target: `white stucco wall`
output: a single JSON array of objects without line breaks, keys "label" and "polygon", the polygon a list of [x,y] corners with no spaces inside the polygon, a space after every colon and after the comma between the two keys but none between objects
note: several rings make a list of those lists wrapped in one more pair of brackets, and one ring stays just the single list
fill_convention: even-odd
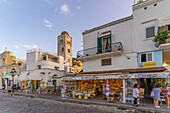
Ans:
[{"label": "white stucco wall", "polygon": [[[116,56],[111,58],[112,60],[112,65],[108,66],[101,66],[101,59],[97,59],[95,60],[84,62],[83,67],[83,71],[85,72],[96,71],[100,71],[113,70],[128,69],[132,69],[137,68],[137,54],[135,53],[131,53],[129,54],[125,54],[121,56]],[[110,57],[107,57],[103,59],[109,58]],[[131,59],[128,59],[129,58]]]},{"label": "white stucco wall", "polygon": [[129,20],[129,21],[124,22],[111,26],[96,31],[83,35],[83,45],[84,49],[93,48],[93,47],[97,47],[97,38],[101,36],[96,34],[110,30],[112,31],[112,43],[121,42],[122,42],[123,47],[124,49],[124,53],[128,53],[134,51],[133,45],[132,40],[133,42],[133,33],[132,35],[133,29],[133,20]]},{"label": "white stucco wall", "polygon": [[37,69],[38,53],[39,52],[31,52],[27,53],[27,63],[26,70],[33,70]]},{"label": "white stucco wall", "polygon": [[[123,48],[123,53],[122,55],[110,57],[111,59],[112,57],[112,65],[108,66],[101,66],[101,59],[89,60],[84,62],[84,67],[83,71],[85,72],[96,71],[113,70],[126,69],[137,68],[137,55],[135,52],[134,38],[133,31],[133,20],[129,20],[115,25],[113,25],[109,27],[98,30],[87,34],[83,35],[83,43],[84,49],[93,48],[93,47],[97,47],[97,38],[101,36],[99,36],[96,34],[110,30],[112,31],[112,43],[121,42],[122,42]],[[130,57],[130,59],[127,59],[127,57]]]},{"label": "white stucco wall", "polygon": [[[170,16],[169,8],[170,2],[170,0],[152,0],[153,3],[149,5],[145,5],[142,7],[138,9],[133,9],[134,25],[135,41],[137,52],[141,52],[148,51],[157,50],[157,49],[154,45],[155,43],[151,40],[155,37],[149,38],[151,39],[146,39],[146,28],[149,27],[155,26],[157,25],[157,21],[160,17],[169,16]],[[154,6],[155,3],[157,3],[157,6]],[[147,7],[147,9],[144,9],[144,7]],[[147,2],[144,3],[147,4]],[[157,29],[158,28],[154,29],[157,30]],[[156,30],[155,33],[157,32]],[[135,5],[134,7],[136,7]],[[157,2],[154,2],[155,1]]]},{"label": "white stucco wall", "polygon": [[64,64],[61,64],[49,61],[38,61],[37,65],[41,65],[41,68],[44,69],[44,68],[51,69],[56,69],[53,67],[57,66],[55,67],[59,67],[59,70],[64,70]]}]

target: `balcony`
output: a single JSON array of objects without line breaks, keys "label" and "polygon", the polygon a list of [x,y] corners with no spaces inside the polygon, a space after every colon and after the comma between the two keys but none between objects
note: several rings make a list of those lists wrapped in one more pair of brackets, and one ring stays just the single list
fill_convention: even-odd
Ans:
[{"label": "balcony", "polygon": [[161,43],[158,48],[161,50],[164,49],[169,49],[170,47],[170,38],[169,38],[165,40],[165,43]]},{"label": "balcony", "polygon": [[37,64],[38,65],[40,65],[43,70],[45,68],[50,69],[54,69],[54,67],[59,67],[60,70],[61,65],[59,63],[45,60],[39,60]]},{"label": "balcony", "polygon": [[115,56],[118,55],[122,55],[123,47],[121,42],[119,42],[115,43],[111,44],[111,45],[110,47],[106,47],[106,45],[105,45],[101,47],[96,47],[83,50],[77,52],[77,59],[81,61],[85,61],[89,60],[98,59],[102,58]]},{"label": "balcony", "polygon": [[[169,49],[170,47],[170,31],[168,30],[166,30],[161,32],[159,31],[158,35],[156,35],[153,41],[155,41],[155,46],[161,50],[164,49]],[[166,27],[165,25],[165,27],[164,30]],[[163,28],[162,26],[161,28]]]}]

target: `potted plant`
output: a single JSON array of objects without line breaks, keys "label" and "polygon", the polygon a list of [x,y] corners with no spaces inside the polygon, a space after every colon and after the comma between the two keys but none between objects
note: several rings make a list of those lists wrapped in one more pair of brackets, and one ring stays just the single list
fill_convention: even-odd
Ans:
[{"label": "potted plant", "polygon": [[115,46],[119,52],[121,50],[121,46],[119,45],[115,45]]},{"label": "potted plant", "polygon": [[136,3],[139,4],[143,2],[143,0],[140,0]]},{"label": "potted plant", "polygon": [[158,42],[160,44],[164,44],[166,41],[166,39],[170,38],[169,32],[170,34],[170,32],[166,31],[162,31],[164,32],[158,33],[158,34],[154,36],[156,37],[152,40],[155,42]]}]

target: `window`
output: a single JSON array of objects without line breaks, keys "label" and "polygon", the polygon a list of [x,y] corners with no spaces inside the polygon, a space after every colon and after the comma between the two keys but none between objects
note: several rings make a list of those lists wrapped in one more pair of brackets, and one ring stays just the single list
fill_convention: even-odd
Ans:
[{"label": "window", "polygon": [[70,45],[70,42],[68,40],[67,43],[68,44]]},{"label": "window", "polygon": [[111,65],[111,58],[107,59],[102,59],[101,61],[101,65],[104,66]]},{"label": "window", "polygon": [[153,53],[145,53],[141,54],[141,62],[152,62],[153,60]]},{"label": "window", "polygon": [[64,52],[64,48],[62,48],[62,52]]},{"label": "window", "polygon": [[170,31],[170,25],[168,25],[168,31]]},{"label": "window", "polygon": [[149,38],[154,37],[155,33],[155,27],[148,27],[150,28],[146,28],[146,38]]},{"label": "window", "polygon": [[97,38],[97,42],[98,52],[97,50],[98,53],[109,52],[111,51],[111,41],[112,43],[111,39],[111,35],[112,34],[101,37],[99,37]]},{"label": "window", "polygon": [[55,66],[54,68],[55,70],[59,70],[59,67]]},{"label": "window", "polygon": [[37,69],[41,69],[41,65],[36,66],[39,68]]},{"label": "window", "polygon": [[63,39],[59,41],[61,42],[59,43],[63,43]]},{"label": "window", "polygon": [[68,49],[68,53],[70,53],[70,49]]},{"label": "window", "polygon": [[21,63],[18,63],[19,66],[21,66]]}]

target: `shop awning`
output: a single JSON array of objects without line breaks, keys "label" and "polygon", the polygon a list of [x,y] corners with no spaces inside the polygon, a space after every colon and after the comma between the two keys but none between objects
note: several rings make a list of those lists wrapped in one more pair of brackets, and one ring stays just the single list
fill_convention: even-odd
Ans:
[{"label": "shop awning", "polygon": [[102,71],[98,71],[86,72],[82,72],[74,75],[77,76],[87,76],[90,75],[88,76],[95,75],[103,75],[116,74],[120,74],[118,75],[124,74],[139,73],[146,73],[159,72],[163,72],[167,70],[165,67],[154,67],[150,68],[144,68],[130,69],[115,70]]},{"label": "shop awning", "polygon": [[158,24],[159,27],[165,26],[170,24],[170,16],[166,16],[164,17],[160,17],[158,20],[159,23]]}]

